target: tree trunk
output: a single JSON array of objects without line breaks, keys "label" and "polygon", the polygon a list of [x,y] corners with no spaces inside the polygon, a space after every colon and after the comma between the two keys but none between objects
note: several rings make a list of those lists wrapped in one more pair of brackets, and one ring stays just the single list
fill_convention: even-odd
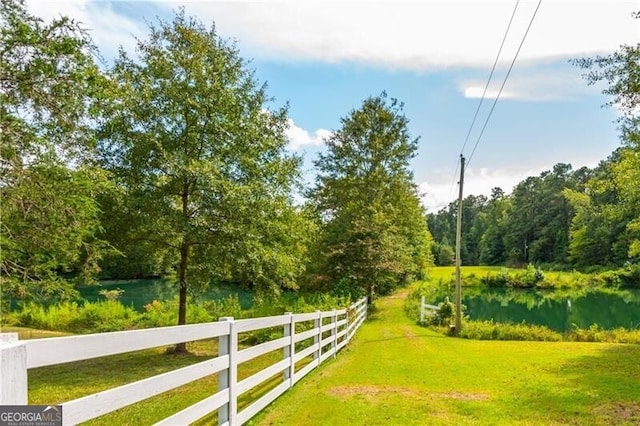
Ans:
[{"label": "tree trunk", "polygon": [[[186,323],[187,288],[187,269],[189,253],[189,247],[187,243],[183,242],[180,252],[181,256],[180,260],[179,275],[179,302],[178,321],[178,325],[185,325]],[[186,346],[186,341],[175,345],[176,346],[169,351],[173,353],[180,354],[188,353]]]},{"label": "tree trunk", "polygon": [[368,296],[368,305],[370,305],[374,302],[373,301],[375,294],[375,286],[372,284],[371,283],[368,287],[368,292],[367,290]]}]

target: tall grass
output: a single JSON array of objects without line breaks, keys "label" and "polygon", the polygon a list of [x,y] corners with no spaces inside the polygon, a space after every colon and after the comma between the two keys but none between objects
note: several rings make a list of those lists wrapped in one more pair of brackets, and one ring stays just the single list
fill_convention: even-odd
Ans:
[{"label": "tall grass", "polygon": [[[178,309],[178,298],[167,301],[154,301],[144,306],[144,312],[138,312],[116,300],[73,302],[65,302],[47,307],[33,303],[24,304],[16,311],[4,314],[2,321],[4,325],[27,327],[45,330],[53,330],[81,334],[167,326],[175,325]],[[339,297],[323,294],[294,298],[284,297],[256,302],[251,309],[242,309],[237,295],[231,295],[224,299],[197,302],[189,299],[187,307],[187,323],[199,323],[216,321],[221,317],[245,318],[278,315],[288,312],[309,312],[347,307],[351,301],[346,297]]]}]

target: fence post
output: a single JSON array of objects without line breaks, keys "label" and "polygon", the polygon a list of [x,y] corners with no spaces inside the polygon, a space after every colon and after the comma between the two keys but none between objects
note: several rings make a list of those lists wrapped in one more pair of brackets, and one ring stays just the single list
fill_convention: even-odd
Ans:
[{"label": "fence post", "polygon": [[425,295],[421,296],[420,313],[420,323],[423,324],[424,322],[424,318],[425,312],[424,314]]},{"label": "fence post", "polygon": [[289,316],[289,320],[284,326],[284,337],[290,337],[289,345],[283,348],[283,353],[284,359],[289,359],[289,366],[284,370],[283,377],[284,381],[289,381],[289,388],[293,387],[294,382],[295,366],[294,360],[295,350],[295,344],[294,340],[295,332],[295,325],[293,313],[289,312],[284,313]]},{"label": "fence post", "polygon": [[316,311],[317,317],[314,321],[314,328],[318,330],[318,334],[314,337],[314,342],[313,340],[314,345],[317,345],[317,349],[313,355],[313,359],[317,366],[320,362],[320,358],[322,350],[321,346],[320,346],[322,338],[322,311]]},{"label": "fence post", "polygon": [[366,296],[363,300],[362,306],[363,312],[361,324],[367,319],[369,302],[367,297]]},{"label": "fence post", "polygon": [[26,343],[18,340],[18,333],[0,333],[0,376],[2,379],[0,382],[0,405],[28,405],[27,359]]},{"label": "fence post", "polygon": [[229,359],[228,368],[218,373],[218,391],[228,389],[229,402],[218,409],[218,424],[221,425],[227,423],[231,425],[235,424],[235,419],[237,412],[237,396],[236,392],[237,378],[237,367],[235,359],[235,355],[237,351],[237,334],[234,329],[234,317],[222,317],[218,321],[229,322],[229,334],[218,337],[218,356],[228,355]]},{"label": "fence post", "polygon": [[335,359],[337,352],[337,327],[338,315],[336,310],[333,310],[332,319],[332,327],[333,325],[332,332],[332,344],[333,358]]},{"label": "fence post", "polygon": [[351,311],[354,313],[353,317],[350,323],[348,320],[347,325],[347,339],[348,343],[351,340],[355,324],[358,318],[357,306],[357,302],[355,302],[349,306],[347,310],[347,312]]},{"label": "fence post", "polygon": [[346,321],[346,333],[344,338],[346,342],[347,345],[349,341],[349,315],[350,307],[347,307],[346,309],[346,313],[345,317]]}]

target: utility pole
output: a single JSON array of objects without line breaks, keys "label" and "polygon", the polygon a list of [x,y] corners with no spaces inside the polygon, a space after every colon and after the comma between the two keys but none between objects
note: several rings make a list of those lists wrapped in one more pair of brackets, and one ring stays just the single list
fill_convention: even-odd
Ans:
[{"label": "utility pole", "polygon": [[456,234],[456,275],[455,298],[455,334],[458,335],[461,330],[461,319],[462,314],[461,309],[461,238],[462,216],[463,187],[464,181],[465,159],[461,154],[460,157],[461,164],[460,169],[459,193],[458,202],[457,225]]}]

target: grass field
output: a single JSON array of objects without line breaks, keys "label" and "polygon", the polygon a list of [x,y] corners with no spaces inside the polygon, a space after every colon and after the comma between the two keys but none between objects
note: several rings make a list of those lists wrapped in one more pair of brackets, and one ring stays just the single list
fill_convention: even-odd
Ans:
[{"label": "grass field", "polygon": [[252,422],[256,425],[385,425],[464,424],[545,425],[578,424],[640,424],[640,345],[589,343],[565,343],[478,341],[448,338],[412,324],[405,316],[402,309],[404,294],[378,300],[377,311],[360,330],[351,345],[333,361],[322,367],[276,401]]}]

